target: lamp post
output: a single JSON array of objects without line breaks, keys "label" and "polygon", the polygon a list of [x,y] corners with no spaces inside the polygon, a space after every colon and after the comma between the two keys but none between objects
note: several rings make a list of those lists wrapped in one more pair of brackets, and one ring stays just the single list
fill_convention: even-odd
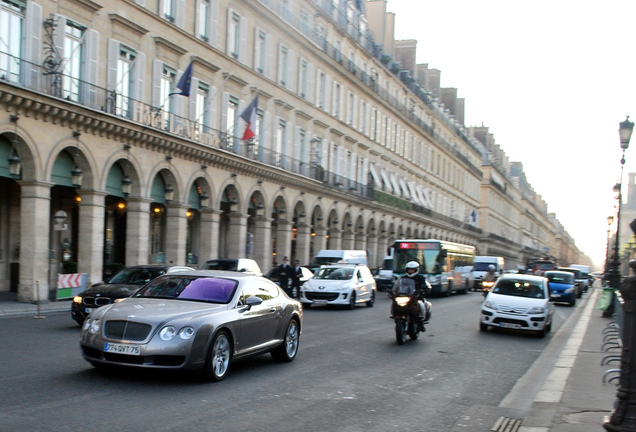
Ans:
[{"label": "lamp post", "polygon": [[610,254],[609,256],[610,248],[610,240],[611,228],[613,224],[614,220],[614,216],[608,216],[607,219],[608,224],[607,233],[606,254],[606,258],[604,270],[604,277],[607,278],[608,276]]},{"label": "lamp post", "polygon": [[621,280],[619,252],[620,215],[622,202],[622,184],[623,170],[625,162],[625,152],[629,146],[630,141],[633,130],[634,123],[629,121],[629,115],[624,122],[619,123],[619,129],[620,143],[622,150],[621,167],[619,181],[614,187],[614,191],[617,196],[618,202],[617,213],[616,217],[617,225],[613,254],[608,273],[610,286],[615,289],[619,289]]}]

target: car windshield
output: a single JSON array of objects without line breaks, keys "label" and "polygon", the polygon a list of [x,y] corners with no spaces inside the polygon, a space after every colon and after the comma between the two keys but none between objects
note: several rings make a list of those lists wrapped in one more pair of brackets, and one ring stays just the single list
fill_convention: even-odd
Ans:
[{"label": "car windshield", "polygon": [[335,280],[348,280],[352,278],[353,274],[353,268],[346,268],[328,267],[323,268],[319,268],[318,273],[314,276],[314,279]]},{"label": "car windshield", "polygon": [[203,265],[202,269],[209,270],[220,270],[237,271],[237,262],[233,260],[213,260],[207,262]]},{"label": "car windshield", "polygon": [[164,271],[160,269],[136,268],[128,268],[122,270],[111,279],[108,283],[111,284],[126,284],[143,285],[164,274]]},{"label": "car windshield", "polygon": [[505,279],[498,282],[492,291],[493,293],[502,295],[531,298],[545,298],[545,292],[543,286],[535,282],[526,280],[516,279]]},{"label": "car windshield", "polygon": [[568,284],[574,284],[573,275],[569,274],[546,274],[545,276],[547,277],[550,282]]},{"label": "car windshield", "polygon": [[493,265],[493,263],[483,262],[476,262],[475,261],[473,270],[476,271],[488,271],[490,265]]},{"label": "car windshield", "polygon": [[157,298],[181,300],[190,300],[214,303],[227,304],[232,298],[238,284],[236,280],[221,278],[170,277],[167,278],[157,279],[136,293],[133,297],[138,298]]}]

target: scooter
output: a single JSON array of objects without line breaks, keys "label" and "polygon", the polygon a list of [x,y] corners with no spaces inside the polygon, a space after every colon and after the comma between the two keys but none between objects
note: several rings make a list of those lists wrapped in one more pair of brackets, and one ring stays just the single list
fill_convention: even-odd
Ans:
[{"label": "scooter", "polygon": [[[407,335],[413,340],[417,339],[420,333],[419,324],[419,294],[416,290],[414,280],[407,278],[400,278],[393,290],[387,292],[387,296],[392,299],[391,310],[391,316],[395,323],[396,340],[399,345],[403,345],[406,341]],[[427,324],[430,308],[430,303],[426,304],[427,315],[425,322]]]}]

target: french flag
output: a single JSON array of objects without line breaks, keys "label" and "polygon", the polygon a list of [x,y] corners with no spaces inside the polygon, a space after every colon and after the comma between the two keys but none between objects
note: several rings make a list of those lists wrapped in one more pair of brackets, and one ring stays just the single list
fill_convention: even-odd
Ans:
[{"label": "french flag", "polygon": [[256,135],[254,129],[256,125],[257,114],[258,100],[258,94],[250,104],[243,112],[240,116],[247,124],[245,131],[243,135],[242,140],[248,140]]}]

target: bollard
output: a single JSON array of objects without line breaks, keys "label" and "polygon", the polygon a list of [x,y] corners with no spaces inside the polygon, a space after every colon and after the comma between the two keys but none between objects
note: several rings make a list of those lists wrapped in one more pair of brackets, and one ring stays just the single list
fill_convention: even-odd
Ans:
[{"label": "bollard", "polygon": [[[603,426],[608,431],[636,431],[636,365],[634,355],[636,344],[636,277],[630,276],[624,280],[619,289],[624,301],[623,308],[623,317],[622,340],[623,346],[621,356],[621,368],[619,382],[619,387],[617,391],[617,399],[614,405],[615,409],[610,418]],[[630,260],[629,267],[636,272],[636,260]]]},{"label": "bollard", "polygon": [[39,280],[36,280],[36,293],[37,311],[37,315],[32,318],[37,319],[41,319],[46,318],[40,314],[40,297]]}]

